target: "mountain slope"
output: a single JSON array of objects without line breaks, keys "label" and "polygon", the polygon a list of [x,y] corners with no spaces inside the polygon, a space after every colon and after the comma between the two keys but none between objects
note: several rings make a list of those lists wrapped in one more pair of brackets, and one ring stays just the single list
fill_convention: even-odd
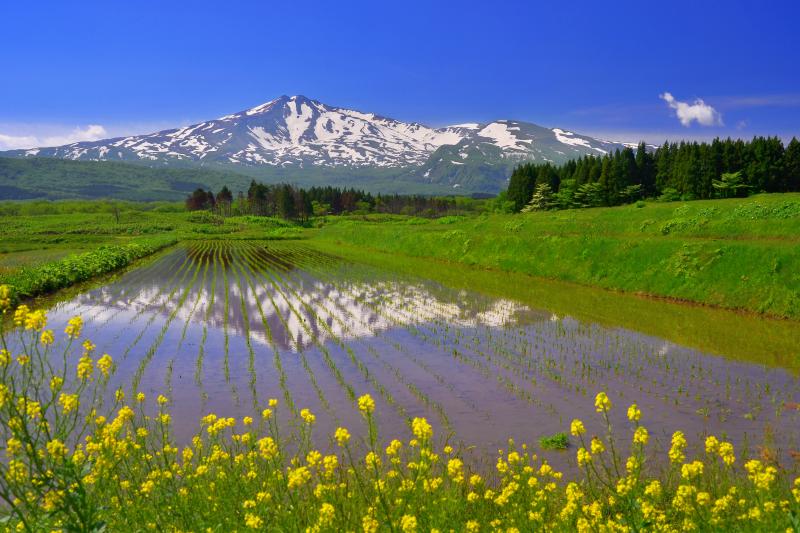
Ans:
[{"label": "mountain slope", "polygon": [[417,123],[406,123],[374,114],[330,106],[303,96],[283,96],[247,110],[190,126],[143,135],[0,153],[8,157],[44,157],[65,159],[134,162],[151,166],[200,165],[240,171],[272,180],[290,178],[304,182],[321,183],[322,169],[352,171],[358,182],[369,189],[369,174],[399,180],[472,191],[495,192],[502,189],[513,165],[525,160],[561,162],[588,154],[599,155],[625,145],[579,135],[556,128],[550,129],[529,123],[507,120],[433,128]]}]

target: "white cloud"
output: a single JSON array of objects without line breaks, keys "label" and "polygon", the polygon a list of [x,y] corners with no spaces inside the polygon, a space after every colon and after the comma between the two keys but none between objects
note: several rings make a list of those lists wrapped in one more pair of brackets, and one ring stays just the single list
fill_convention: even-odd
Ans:
[{"label": "white cloud", "polygon": [[79,142],[100,140],[109,137],[108,133],[102,125],[91,124],[84,128],[76,127],[70,131],[58,132],[51,132],[48,134],[39,135],[30,133],[18,135],[0,133],[0,148],[5,150],[58,146]]},{"label": "white cloud", "polygon": [[694,122],[704,126],[723,125],[721,114],[711,106],[705,103],[702,99],[698,98],[692,103],[682,102],[675,99],[671,93],[666,92],[658,96],[668,104],[670,108],[674,109],[679,120],[683,126],[688,127]]}]

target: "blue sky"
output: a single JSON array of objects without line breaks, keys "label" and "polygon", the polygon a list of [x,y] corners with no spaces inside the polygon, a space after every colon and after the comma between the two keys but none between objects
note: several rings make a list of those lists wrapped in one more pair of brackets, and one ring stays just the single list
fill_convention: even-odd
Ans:
[{"label": "blue sky", "polygon": [[282,94],[302,94],[324,102],[432,125],[510,118],[626,141],[772,134],[787,137],[800,134],[799,2],[562,2],[414,2],[309,2],[229,1],[44,2],[4,2],[0,32],[0,149],[158,130],[212,118],[256,105]]}]

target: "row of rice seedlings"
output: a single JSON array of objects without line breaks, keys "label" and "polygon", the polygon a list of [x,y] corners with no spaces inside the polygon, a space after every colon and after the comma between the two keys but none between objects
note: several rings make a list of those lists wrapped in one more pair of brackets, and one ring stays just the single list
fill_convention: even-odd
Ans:
[{"label": "row of rice seedlings", "polygon": [[[599,357],[596,349],[576,349],[580,339],[573,339],[561,348],[561,355],[574,359],[573,368],[578,368],[578,358],[581,376],[592,382],[610,383],[613,379],[640,391],[658,395],[664,398],[672,397],[675,404],[687,402],[707,406],[713,402],[723,406],[708,396],[707,390],[722,390],[720,379],[714,378],[715,366],[719,367],[717,371],[725,372],[729,382],[731,369],[742,364],[734,362],[730,363],[719,358],[707,356],[690,350],[682,350],[670,357],[656,353],[656,358],[661,360],[661,364],[646,364],[641,361],[649,361],[654,350],[653,342],[623,333],[602,344]],[[754,399],[760,402],[765,401],[775,406],[780,405],[791,387],[791,380],[769,379],[770,382],[784,383],[783,391],[780,395],[776,388]],[[666,366],[663,360],[679,359],[677,364],[669,365],[669,372],[654,375],[653,371]],[[731,401],[730,381],[726,387],[724,398],[726,403]],[[750,364],[746,371],[750,375],[763,369]],[[623,366],[626,360],[640,360],[638,366]],[[587,354],[601,361],[587,363]],[[745,385],[744,399],[751,396]],[[748,385],[751,378],[744,378]],[[607,336],[612,333],[602,332]]]},{"label": "row of rice seedlings", "polygon": [[[441,340],[437,337],[442,333],[434,326],[430,336],[433,340],[433,344],[438,346],[442,344]],[[511,354],[505,353],[506,358],[515,364],[522,362],[519,357],[515,357]],[[454,329],[455,337],[452,341],[452,343],[457,345],[459,342],[458,337],[462,331],[458,329]],[[507,364],[500,364],[508,370],[510,370],[518,375],[521,373],[515,370]],[[444,323],[443,329],[446,331],[450,331],[450,323]],[[506,379],[506,385],[509,385],[512,389],[516,387]],[[419,332],[419,328],[411,327],[412,333]],[[419,309],[415,309],[414,312],[419,315]],[[456,348],[456,355],[460,354]]]},{"label": "row of rice seedlings", "polygon": [[[410,360],[424,371],[426,375],[433,377],[442,387],[454,394],[454,385],[410,353],[401,345],[388,339],[379,329],[366,322],[359,316],[336,300],[326,296],[327,301],[339,311],[331,314],[331,319],[339,325],[342,330],[350,335],[354,342],[362,345],[365,350],[391,374],[411,392],[414,397],[428,408],[437,413],[446,429],[453,430],[452,425],[442,405],[417,387],[414,383],[410,382],[400,369],[388,362],[385,357],[381,356],[372,344],[359,337],[356,333],[352,332],[351,327],[342,317],[346,317],[350,321],[357,322],[364,328],[369,330],[374,337],[380,338],[386,342],[406,359]],[[357,297],[348,287],[344,287],[338,284],[336,279],[326,277],[326,276],[314,270],[314,276],[343,294],[348,294],[353,300]],[[478,409],[473,402],[463,402],[463,398],[453,395],[456,399],[483,417],[490,417],[489,413]],[[284,269],[285,278],[293,280],[296,285],[298,276],[287,269]],[[351,358],[356,358],[351,346],[347,346],[337,337],[339,344],[348,351]],[[305,271],[311,271],[310,265],[314,265],[312,259],[304,264]],[[333,338],[337,336],[326,326]],[[359,360],[358,364],[363,365]]]},{"label": "row of rice seedlings", "polygon": [[[330,415],[335,418],[335,414],[322,389],[319,384],[315,373],[310,365],[303,346],[299,339],[294,336],[288,323],[278,304],[275,300],[270,291],[265,291],[269,299],[275,313],[284,329],[290,344],[295,346],[295,350],[300,358],[301,363],[312,386],[324,410]],[[255,270],[251,269],[251,286],[255,293],[257,278],[261,278],[262,283],[267,279],[260,270]],[[274,339],[271,329],[266,323],[265,327],[269,332],[269,338]],[[266,322],[266,315],[262,314],[262,321]],[[275,345],[276,355],[279,360],[278,349]],[[289,394],[287,389],[284,394]]]},{"label": "row of rice seedlings", "polygon": [[[406,318],[399,320],[386,310],[397,307],[392,305],[392,301],[377,304],[364,300],[363,303],[372,309],[375,313],[380,315],[391,322],[395,326],[409,330],[414,334],[418,335],[418,331],[413,324],[415,320],[425,320],[423,312],[421,317],[419,312],[413,319]],[[436,374],[428,366],[424,364],[417,358],[411,355],[406,348],[398,342],[386,337],[391,346],[413,360],[427,371]],[[354,298],[358,299],[358,296],[348,287],[336,284],[335,276],[327,281],[334,284],[339,290],[348,291]],[[442,384],[447,384],[446,380],[440,376],[436,375],[435,378]],[[307,269],[310,265],[314,263],[313,259],[304,264]],[[486,372],[482,372],[483,377],[488,379],[490,373]],[[314,274],[318,276],[323,272],[315,270]],[[384,335],[376,330],[375,334],[379,336]],[[471,407],[475,410],[480,410],[473,404]]]},{"label": "row of rice seedlings", "polygon": [[[498,346],[496,351],[504,353],[510,361],[521,364],[532,371],[535,364],[535,373],[540,374],[563,392],[556,395],[571,398],[575,392],[584,395],[592,384],[596,386],[599,382],[622,383],[636,390],[641,388],[640,378],[648,367],[642,361],[642,354],[653,353],[652,344],[648,345],[646,339],[642,342],[636,338],[630,339],[623,333],[621,337],[615,336],[615,332],[591,324],[591,328],[598,331],[589,332],[587,342],[596,344],[611,356],[618,354],[616,361],[602,356],[596,364],[591,357],[578,364],[570,352],[589,354],[598,353],[596,348],[576,346],[575,333],[560,320],[545,323],[545,331],[535,331],[535,338],[547,341],[536,354],[492,337],[498,329],[480,326],[486,331],[479,336],[485,337],[486,344]],[[686,365],[685,376],[673,369],[670,376],[679,376],[696,390],[680,390],[681,384],[677,389],[683,397],[689,397],[690,393],[694,401],[702,399],[705,404],[714,403],[707,395],[701,395],[699,390],[713,379],[713,369],[706,363],[710,359],[700,354],[691,354],[697,361]],[[766,387],[754,387],[753,397],[763,397],[777,412],[785,405],[786,391],[797,387],[795,382],[784,380],[781,394],[774,387],[771,391]],[[591,384],[584,384],[569,378],[570,373],[574,377],[578,368],[592,376]],[[447,321],[449,315],[441,319],[443,331],[449,331],[452,326]],[[454,327],[453,343],[458,344],[461,331]],[[657,355],[653,356],[664,365],[664,360],[670,360]],[[501,337],[509,336],[502,328],[498,331]],[[519,328],[524,332],[532,334],[528,328]],[[530,357],[516,357],[514,352]],[[665,381],[667,388],[670,382]]]},{"label": "row of rice seedlings", "polygon": [[203,365],[208,334],[208,327],[214,308],[216,300],[216,295],[218,268],[218,261],[213,253],[209,259],[209,261],[212,266],[210,293],[204,315],[202,333],[198,348],[198,352],[195,364],[194,380],[200,390],[201,402],[204,409],[208,399],[208,396],[204,388],[202,379]]},{"label": "row of rice seedlings", "polygon": [[[229,353],[229,334],[228,330],[230,305],[229,282],[227,275],[227,266],[225,259],[226,250],[220,246],[219,258],[221,266],[221,270],[223,281],[224,294],[223,315],[223,328],[224,350],[223,359],[224,375],[227,382],[230,382]],[[236,395],[234,390],[234,395]]]},{"label": "row of rice seedlings", "polygon": [[[268,344],[273,353],[273,365],[278,375],[278,381],[285,401],[289,410],[294,416],[298,416],[298,411],[288,386],[288,379],[282,363],[280,352],[275,342],[272,330],[269,324],[252,278],[246,268],[242,268],[241,271],[245,280],[253,294],[253,299],[257,308]],[[315,381],[312,385],[318,390],[318,386]]]},{"label": "row of rice seedlings", "polygon": [[[184,256],[178,253],[173,253],[142,268],[143,272],[136,270],[128,272],[125,276],[109,286],[110,294],[100,294],[100,302],[88,302],[82,301],[80,296],[73,299],[70,306],[59,308],[58,313],[63,317],[79,315],[85,318],[87,332],[94,331],[102,331],[106,325],[120,314],[129,308],[125,305],[118,305],[116,310],[101,320],[97,320],[97,316],[108,310],[110,302],[117,302],[131,291],[135,295],[139,294],[141,288],[154,274],[164,270],[164,265],[168,263],[170,267],[180,263],[180,268],[174,272],[169,282],[188,264]],[[107,287],[97,289],[97,291],[103,292]],[[90,291],[90,295],[96,291]]]},{"label": "row of rice seedlings", "polygon": [[[174,365],[175,358],[181,353],[186,337],[188,329],[193,320],[202,300],[207,281],[210,262],[209,258],[206,256],[199,261],[202,265],[202,273],[200,285],[196,292],[197,294],[191,307],[187,317],[184,319],[184,323],[179,340],[168,363],[168,376],[171,380],[172,375],[171,371]],[[167,397],[172,399],[171,393],[172,389],[171,382],[167,381],[168,389]]]},{"label": "row of rice seedlings", "polygon": [[[275,291],[283,299],[291,313],[298,319],[300,325],[305,333],[322,355],[327,366],[342,389],[346,394],[351,403],[355,403],[356,397],[354,387],[348,382],[332,357],[327,347],[320,343],[316,335],[308,324],[308,321],[293,303],[274,276],[274,272],[260,264],[258,258],[252,254],[252,248],[249,249],[243,248],[241,252],[251,267],[251,270],[258,273]],[[277,307],[276,312],[281,312]]]},{"label": "row of rice seedlings", "polygon": [[[606,337],[600,342],[595,343],[606,349],[611,357],[634,359],[642,353],[646,353],[653,350],[652,342],[648,345],[647,340],[634,336],[627,335],[623,332],[614,337],[615,333],[601,328],[602,335]],[[641,385],[636,378],[627,376],[625,371],[614,370],[620,367],[620,363],[607,360],[604,354],[595,374],[605,374],[605,379],[598,380],[603,382],[603,388],[608,388],[622,392],[619,383],[624,383],[632,389],[642,391],[646,388]],[[691,361],[695,356],[699,359],[699,363],[687,363],[690,372],[694,372],[697,377],[695,384],[697,388],[702,388],[701,376],[710,376],[712,372],[709,362],[721,361],[717,358],[713,358],[685,350],[690,356],[686,360]],[[593,354],[597,351],[577,348],[578,343],[577,339],[571,339],[570,342],[560,343],[556,340],[558,355],[562,356],[576,352],[584,357],[587,352]],[[706,393],[702,396],[696,392],[691,399],[697,404],[704,405],[718,405],[717,401]],[[584,360],[581,364],[581,373],[585,372],[587,367],[591,370],[594,366],[588,366]],[[700,407],[697,414],[703,414],[702,410],[706,409],[706,418],[710,409]],[[552,339],[552,336],[544,335],[536,338]],[[607,387],[607,384],[615,382],[617,386]],[[557,370],[564,371],[563,362]],[[684,376],[675,373],[680,379]],[[723,367],[730,370],[730,365]],[[547,357],[549,363],[553,358]],[[578,365],[573,364],[573,369]]]},{"label": "row of rice seedlings", "polygon": [[[131,390],[135,393],[138,389],[140,381],[145,370],[163,341],[166,334],[177,315],[185,304],[187,299],[195,285],[202,268],[202,262],[196,261],[189,281],[181,292],[177,302],[173,307],[163,324],[156,338],[139,361],[139,366],[132,379]],[[157,316],[161,313],[154,313],[153,317]]]},{"label": "row of rice seedlings", "polygon": [[150,312],[149,317],[144,325],[134,328],[130,327],[120,328],[114,336],[108,340],[108,345],[115,345],[121,336],[126,332],[138,330],[138,334],[122,353],[121,358],[124,361],[135,346],[136,347],[149,328],[159,315],[167,312],[170,303],[173,299],[175,294],[185,286],[185,282],[187,277],[193,274],[198,266],[187,258],[186,262],[187,266],[171,286],[166,285],[160,286],[156,293],[147,304],[142,306],[128,321],[129,326],[133,326],[145,313]]},{"label": "row of rice seedlings", "polygon": [[[434,345],[444,349],[442,339],[440,339],[441,332],[435,325],[429,335],[421,334],[424,338],[431,340]],[[523,362],[519,357],[515,357],[514,354],[505,353],[505,358],[515,365]],[[457,328],[453,328],[454,336],[451,340],[452,344],[459,345],[459,337],[463,333]],[[501,360],[500,365],[515,374],[520,375],[519,371],[514,369],[510,364],[504,364]],[[512,381],[507,378],[503,380],[507,387],[513,390],[517,388]],[[443,328],[445,332],[451,331],[451,327],[449,323],[443,321]],[[412,325],[410,328],[411,332],[420,335],[420,329]],[[413,311],[416,316],[420,314],[420,310],[416,307]],[[458,348],[454,348],[454,352],[456,356],[460,355]],[[379,306],[375,310],[385,309],[385,306]],[[409,320],[403,320],[402,323],[409,323]],[[483,353],[483,357],[487,357],[487,353]],[[450,319],[449,315],[445,318]],[[435,303],[433,306],[436,307]]]},{"label": "row of rice seedlings", "polygon": [[[395,307],[394,312],[401,317],[392,317],[387,314],[383,314],[397,326],[403,328],[420,341],[434,347],[435,351],[452,358],[480,373],[484,379],[491,381],[495,380],[509,392],[518,398],[532,405],[541,405],[535,394],[502,371],[503,367],[509,371],[509,366],[483,352],[468,349],[448,348],[437,330],[428,329],[424,324],[426,316],[425,310],[419,308],[409,311],[401,307]],[[379,314],[388,308],[387,301],[390,297],[387,296],[377,302],[371,302],[365,299],[360,300],[365,304]],[[525,378],[517,374],[517,378]]]},{"label": "row of rice seedlings", "polygon": [[[115,300],[131,289],[132,284],[143,282],[152,277],[152,273],[159,270],[164,259],[163,255],[156,260],[133,270],[128,270],[123,276],[117,276],[102,286],[81,294],[69,300],[60,303],[50,310],[51,315],[60,314],[66,316],[72,316],[79,315],[83,317],[86,324],[92,322],[92,314],[103,310],[104,306],[98,308],[98,304],[105,304],[110,300]],[[103,292],[109,291],[110,295]],[[166,257],[172,257],[171,253]]]},{"label": "row of rice seedlings", "polygon": [[[362,375],[391,407],[410,425],[411,420],[405,407],[397,401],[388,389],[369,369],[356,355],[351,345],[349,345],[331,329],[326,319],[313,307],[303,300],[299,290],[295,287],[296,283],[289,269],[277,263],[272,263],[271,266],[276,270],[280,270],[283,275],[281,282],[290,289],[309,313],[315,315],[319,324],[325,331],[326,335],[346,353],[353,364],[358,368]],[[446,429],[452,429],[450,422],[441,406],[432,400],[412,383],[407,381],[400,371],[378,356],[375,358],[380,362],[394,375],[396,380],[407,387],[414,397],[428,408],[437,411]],[[328,297],[326,298],[331,306],[338,307],[340,313],[332,312],[322,307],[322,311],[326,312],[332,322],[336,322],[346,332],[350,333],[350,327],[342,320],[341,315],[352,316],[350,312]],[[367,349],[372,348],[369,344],[358,339],[356,335],[351,335],[358,342],[364,345]]]},{"label": "row of rice seedlings", "polygon": [[[259,405],[256,388],[257,377],[255,367],[255,352],[252,344],[250,330],[250,319],[246,303],[249,287],[245,287],[242,282],[243,275],[243,265],[240,264],[240,258],[236,254],[231,262],[231,268],[233,272],[240,295],[240,310],[243,320],[244,334],[244,338],[248,353],[248,363],[249,385],[251,390],[253,409],[258,411]],[[254,293],[254,300],[259,300]]]}]

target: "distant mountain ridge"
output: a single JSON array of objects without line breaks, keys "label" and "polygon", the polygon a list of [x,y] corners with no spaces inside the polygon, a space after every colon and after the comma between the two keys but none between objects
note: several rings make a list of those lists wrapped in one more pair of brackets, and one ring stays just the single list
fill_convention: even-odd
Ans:
[{"label": "distant mountain ridge", "polygon": [[627,146],[622,143],[605,141],[555,128],[550,129],[530,123],[510,120],[464,124],[435,128],[414,122],[408,123],[370,113],[332,106],[299,95],[283,96],[246,110],[194,125],[147,134],[59,146],[0,152],[1,157],[43,157],[64,159],[132,162],[149,165],[195,165],[220,167],[256,174],[262,169],[264,175],[308,178],[313,182],[320,169],[351,171],[368,187],[370,170],[380,171],[381,180],[392,179],[477,191],[496,192],[504,188],[512,167],[522,161],[552,162],[557,164],[584,155],[599,155]]}]

